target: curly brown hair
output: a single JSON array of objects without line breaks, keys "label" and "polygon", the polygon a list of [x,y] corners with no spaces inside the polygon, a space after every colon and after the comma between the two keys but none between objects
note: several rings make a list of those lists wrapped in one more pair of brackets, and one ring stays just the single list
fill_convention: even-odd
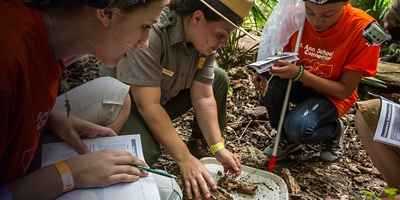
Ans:
[{"label": "curly brown hair", "polygon": [[392,4],[386,13],[383,20],[385,28],[388,30],[389,34],[391,34],[392,38],[392,40],[396,41],[400,41],[400,0],[394,0]]}]

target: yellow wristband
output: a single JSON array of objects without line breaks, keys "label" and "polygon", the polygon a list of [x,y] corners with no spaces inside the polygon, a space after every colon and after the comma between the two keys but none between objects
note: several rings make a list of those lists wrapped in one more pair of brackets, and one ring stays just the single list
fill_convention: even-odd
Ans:
[{"label": "yellow wristband", "polygon": [[215,144],[210,147],[210,150],[213,155],[218,151],[225,148],[225,146],[224,142],[219,142]]},{"label": "yellow wristband", "polygon": [[67,164],[63,161],[53,164],[56,168],[60,175],[60,177],[63,183],[63,193],[70,191],[74,189],[74,182],[72,174]]}]

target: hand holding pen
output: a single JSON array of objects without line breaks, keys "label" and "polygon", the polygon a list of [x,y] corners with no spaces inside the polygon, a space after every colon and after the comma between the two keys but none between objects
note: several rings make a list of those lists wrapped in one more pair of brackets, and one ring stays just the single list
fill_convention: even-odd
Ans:
[{"label": "hand holding pen", "polygon": [[254,82],[256,89],[261,92],[262,97],[264,97],[267,91],[268,87],[268,85],[271,80],[274,76],[274,74],[271,74],[267,81],[266,77],[262,74],[256,74],[256,76]]},{"label": "hand holding pen", "polygon": [[274,76],[273,72],[272,75],[268,78],[267,83],[262,92],[261,93],[262,97],[265,97],[268,87],[269,83]]}]

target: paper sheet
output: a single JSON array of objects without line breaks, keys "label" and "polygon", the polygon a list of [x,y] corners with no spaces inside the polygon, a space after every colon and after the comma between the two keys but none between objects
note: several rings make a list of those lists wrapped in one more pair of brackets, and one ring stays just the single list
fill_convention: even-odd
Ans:
[{"label": "paper sheet", "polygon": [[395,146],[400,148],[400,105],[382,97],[381,98],[382,102],[381,106],[381,110],[378,123],[374,137],[374,140],[385,143],[390,145]]},{"label": "paper sheet", "polygon": [[[143,199],[155,200],[160,198],[159,193],[153,191],[158,191],[156,183],[151,173],[150,172],[148,177],[142,178],[138,181],[133,183],[121,183],[112,185],[104,188],[78,189],[61,195],[58,199],[72,199],[93,200],[100,199],[104,200],[109,199],[115,200],[120,199],[120,200]],[[107,148],[118,150],[131,152],[132,155],[144,161],[144,159],[140,137],[140,135],[137,134],[131,135],[108,137],[82,140],[89,148],[92,152]],[[72,146],[65,142],[55,143],[43,144],[42,149],[42,167],[79,155]]]},{"label": "paper sheet", "polygon": [[274,64],[275,62],[279,60],[283,60],[289,62],[293,62],[299,60],[298,55],[298,53],[287,52],[283,52],[283,53],[270,57],[266,58],[266,59],[255,62],[248,65],[244,66],[244,68],[251,68],[255,70],[260,74],[261,74],[270,70],[270,69]]}]

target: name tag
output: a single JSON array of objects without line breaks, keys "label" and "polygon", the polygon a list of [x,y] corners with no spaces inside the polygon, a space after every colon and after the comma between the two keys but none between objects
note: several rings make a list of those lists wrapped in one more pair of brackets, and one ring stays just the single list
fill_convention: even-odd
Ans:
[{"label": "name tag", "polygon": [[162,69],[162,73],[172,77],[174,73],[174,72],[164,68]]},{"label": "name tag", "polygon": [[205,57],[201,57],[199,60],[198,64],[198,68],[201,69],[203,68],[205,61]]}]

